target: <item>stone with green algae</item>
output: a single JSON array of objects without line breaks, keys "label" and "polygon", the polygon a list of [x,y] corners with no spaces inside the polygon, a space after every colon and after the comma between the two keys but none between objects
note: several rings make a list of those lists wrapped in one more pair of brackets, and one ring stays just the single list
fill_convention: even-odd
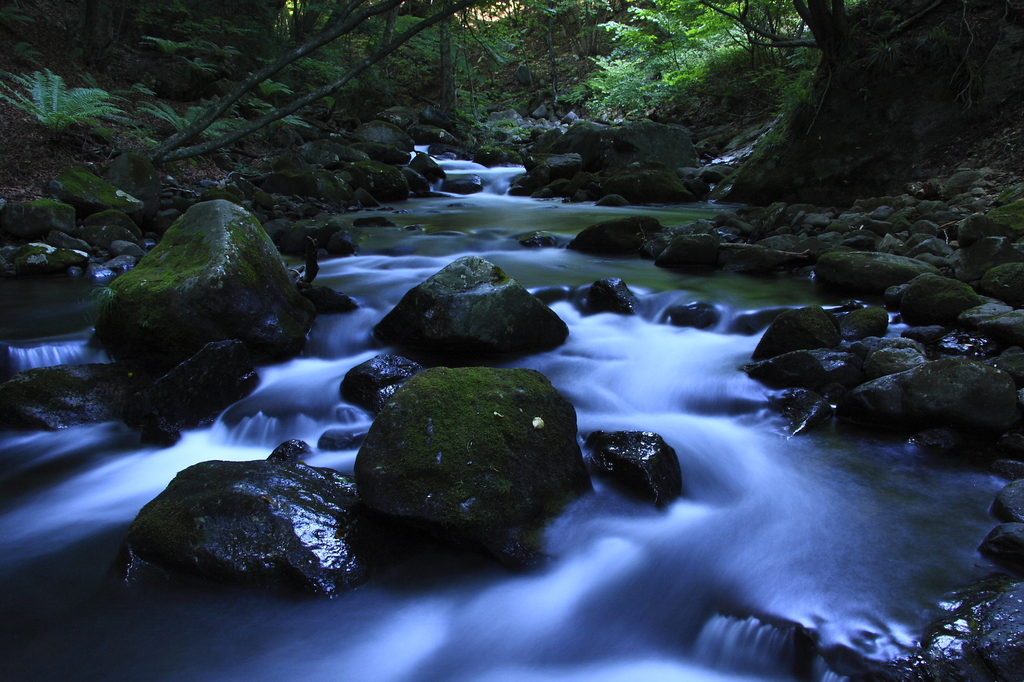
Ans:
[{"label": "stone with green algae", "polygon": [[32,201],[9,203],[0,214],[0,227],[5,233],[20,239],[36,239],[44,237],[54,230],[68,233],[73,232],[75,225],[75,212],[73,207],[67,204],[48,199]]},{"label": "stone with green algae", "polygon": [[33,242],[20,247],[14,256],[13,260],[17,276],[42,276],[63,273],[70,267],[74,266],[83,267],[88,264],[89,254],[78,250],[59,248],[42,243]]},{"label": "stone with green algae", "polygon": [[360,495],[371,509],[426,529],[450,543],[482,549],[510,566],[533,563],[540,553],[540,530],[570,502],[592,487],[577,439],[575,408],[539,372],[524,369],[462,368],[438,367],[420,373],[407,380],[375,418],[355,461],[355,475]]},{"label": "stone with green algae", "polygon": [[81,167],[73,167],[62,170],[47,186],[47,191],[53,199],[71,205],[80,219],[112,208],[127,214],[136,224],[141,224],[145,214],[145,204],[140,200],[91,173],[88,169]]},{"label": "stone with green algae", "polygon": [[1016,239],[1024,237],[1024,199],[1020,199],[1006,205],[991,210],[987,215],[997,226],[1003,230],[1005,234],[1009,235]]},{"label": "stone with green algae", "polygon": [[206,343],[236,338],[242,340],[255,362],[279,360],[300,352],[315,314],[312,304],[298,293],[274,245],[254,217],[242,208],[225,200],[197,203],[170,227],[159,244],[131,271],[115,280],[111,286],[111,304],[105,307],[96,324],[97,337],[115,356],[138,358],[153,367],[166,370],[198,352]]}]

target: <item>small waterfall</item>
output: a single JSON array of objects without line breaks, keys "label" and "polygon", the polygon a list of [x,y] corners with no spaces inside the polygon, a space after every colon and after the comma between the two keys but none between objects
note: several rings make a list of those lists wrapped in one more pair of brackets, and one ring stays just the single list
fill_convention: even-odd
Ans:
[{"label": "small waterfall", "polygon": [[[470,161],[458,160],[437,160],[447,175],[449,181],[474,176],[479,177],[483,188],[481,194],[503,195],[507,193],[513,179],[524,172],[524,168],[520,166],[500,167],[494,167],[490,168]],[[431,188],[435,191],[443,191],[444,180],[433,184]]]},{"label": "small waterfall", "polygon": [[782,677],[791,676],[809,682],[843,682],[847,679],[830,671],[815,651],[814,645],[806,631],[797,626],[779,627],[761,621],[753,617],[744,619],[716,614],[706,622],[694,644],[693,654],[695,659],[712,667],[742,673],[776,674]]},{"label": "small waterfall", "polygon": [[105,351],[90,345],[89,339],[59,341],[24,347],[0,344],[0,380],[6,380],[18,372],[28,369],[61,365],[79,365],[91,363],[108,363],[110,359]]}]

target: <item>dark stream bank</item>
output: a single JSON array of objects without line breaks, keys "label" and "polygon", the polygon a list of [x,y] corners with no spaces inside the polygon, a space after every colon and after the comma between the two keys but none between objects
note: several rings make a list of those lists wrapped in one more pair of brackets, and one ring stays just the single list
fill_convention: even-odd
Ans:
[{"label": "dark stream bank", "polygon": [[[841,680],[820,659],[802,667],[801,642],[787,622],[812,628],[832,661],[893,657],[910,646],[945,594],[992,571],[975,549],[993,526],[987,509],[1003,482],[992,476],[935,458],[901,439],[834,426],[791,438],[781,417],[767,408],[768,390],[736,369],[749,358],[768,320],[759,310],[841,302],[819,292],[809,280],[666,270],[638,258],[594,257],[561,248],[525,249],[513,237],[539,228],[569,237],[598,220],[642,212],[670,226],[710,215],[714,205],[641,209],[606,209],[484,193],[467,198],[410,200],[385,213],[398,227],[371,228],[358,256],[321,261],[317,282],[345,292],[362,305],[356,312],[318,317],[301,358],[259,369],[260,388],[227,410],[212,428],[190,432],[171,449],[150,448],[123,425],[88,426],[53,432],[0,434],[0,624],[5,680],[355,680],[361,682],[487,681],[636,681]],[[180,470],[199,461],[264,459],[277,444],[294,437],[314,444],[327,427],[365,432],[372,416],[338,397],[345,372],[382,351],[369,332],[408,289],[467,253],[485,257],[545,299],[570,328],[568,342],[553,351],[501,360],[494,365],[542,371],[577,410],[581,436],[598,429],[655,431],[677,450],[683,475],[684,497],[660,511],[600,482],[550,528],[545,542],[551,563],[527,574],[513,574],[480,557],[439,557],[331,600],[283,598],[213,586],[174,584],[129,591],[106,575],[128,523]],[[0,341],[8,343],[10,368],[103,361],[91,344],[91,284],[82,280],[0,280]],[[604,277],[621,277],[641,299],[639,315],[581,314],[578,289]],[[706,330],[673,327],[664,320],[671,305],[700,301],[715,305],[722,320]],[[356,449],[317,453],[308,463],[351,473]]]}]

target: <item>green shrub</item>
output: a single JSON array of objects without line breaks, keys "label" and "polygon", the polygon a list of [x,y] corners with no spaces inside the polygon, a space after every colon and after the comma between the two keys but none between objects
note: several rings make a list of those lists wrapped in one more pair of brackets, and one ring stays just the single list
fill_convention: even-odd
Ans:
[{"label": "green shrub", "polygon": [[21,87],[21,92],[0,81],[0,99],[31,115],[56,138],[73,125],[79,123],[95,124],[99,116],[125,114],[111,101],[118,99],[106,91],[98,88],[68,88],[62,78],[47,69],[42,72],[36,71],[30,76],[7,74],[11,80]]}]

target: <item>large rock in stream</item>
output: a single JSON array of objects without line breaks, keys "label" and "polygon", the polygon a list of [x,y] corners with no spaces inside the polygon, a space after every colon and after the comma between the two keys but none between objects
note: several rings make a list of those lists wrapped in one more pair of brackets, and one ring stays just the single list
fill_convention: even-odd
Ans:
[{"label": "large rock in stream", "polygon": [[212,341],[241,339],[255,362],[279,360],[300,352],[315,314],[313,305],[297,292],[273,243],[253,216],[238,206],[223,199],[195,204],[170,227],[160,243],[131,271],[115,280],[110,287],[112,299],[97,319],[96,335],[115,356],[139,358],[152,368],[167,370],[188,358]]},{"label": "large rock in stream", "polygon": [[478,355],[529,352],[548,350],[562,344],[568,336],[568,328],[556,314],[496,265],[476,256],[467,256],[457,260],[406,293],[397,306],[379,322],[374,331],[381,341],[445,353],[466,353]]},{"label": "large rock in stream", "polygon": [[286,461],[207,461],[189,467],[178,473],[163,492],[143,507],[127,532],[119,558],[120,569],[129,580],[142,579],[156,567],[166,571],[240,585],[293,590],[330,595],[365,581],[394,554],[396,543],[409,540],[388,524],[366,516],[351,479],[332,470]]},{"label": "large rock in stream", "polygon": [[814,272],[816,279],[831,288],[846,292],[857,292],[883,294],[888,287],[907,283],[919,275],[924,274],[941,275],[940,271],[934,266],[919,260],[878,252],[850,252],[834,251],[823,254],[815,265]]},{"label": "large rock in stream", "polygon": [[371,509],[426,529],[447,542],[485,550],[509,566],[533,564],[540,553],[542,526],[574,499],[592,488],[576,437],[575,408],[537,371],[523,369],[431,368],[412,377],[398,390],[375,419],[356,457],[355,475],[361,497]]},{"label": "large rock in stream", "polygon": [[853,422],[902,429],[920,429],[951,426],[969,433],[991,436],[1005,432],[1020,418],[1017,391],[1011,376],[1005,372],[976,362],[957,358],[944,358],[862,384],[845,395],[837,406],[837,416]]}]

